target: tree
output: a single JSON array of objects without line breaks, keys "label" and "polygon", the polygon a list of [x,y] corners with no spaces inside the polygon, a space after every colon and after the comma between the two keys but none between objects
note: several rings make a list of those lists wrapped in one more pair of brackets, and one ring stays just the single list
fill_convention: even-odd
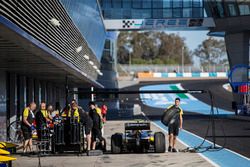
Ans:
[{"label": "tree", "polygon": [[205,40],[194,50],[193,55],[198,56],[196,57],[200,58],[201,65],[208,66],[212,65],[225,64],[227,61],[226,54],[226,50],[224,40],[219,40],[215,38],[209,37],[209,38]]},{"label": "tree", "polygon": [[[131,54],[132,59],[132,63],[140,64],[144,63],[145,64],[181,64],[182,52],[183,51],[185,62],[185,64],[192,64],[192,60],[190,52],[188,48],[185,43],[185,39],[180,37],[178,34],[167,34],[164,32],[120,32],[118,39],[118,62],[122,64],[127,64],[129,61],[129,54]],[[130,53],[128,52],[133,51]]]}]

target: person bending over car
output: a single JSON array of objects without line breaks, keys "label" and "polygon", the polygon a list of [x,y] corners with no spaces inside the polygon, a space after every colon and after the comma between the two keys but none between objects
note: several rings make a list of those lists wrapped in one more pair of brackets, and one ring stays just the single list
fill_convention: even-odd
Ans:
[{"label": "person bending over car", "polygon": [[176,98],[175,100],[175,104],[168,107],[165,112],[173,112],[172,118],[170,120],[168,124],[169,143],[168,152],[177,152],[177,149],[175,147],[177,137],[179,133],[179,129],[182,129],[183,121],[183,116],[182,118],[183,112],[183,111],[180,107],[180,98]]},{"label": "person bending over car", "polygon": [[103,136],[102,138],[101,127],[101,119],[99,114],[97,113],[95,103],[93,102],[89,102],[89,109],[90,107],[89,115],[92,119],[93,123],[92,132],[92,150],[95,150],[96,148],[96,139],[98,138],[102,144],[103,147],[105,147],[105,142]]}]

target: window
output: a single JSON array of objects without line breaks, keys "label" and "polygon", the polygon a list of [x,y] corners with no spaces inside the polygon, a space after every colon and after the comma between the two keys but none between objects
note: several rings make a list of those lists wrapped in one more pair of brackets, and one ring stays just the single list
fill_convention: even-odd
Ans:
[{"label": "window", "polygon": [[120,9],[112,9],[111,12],[111,16],[113,19],[117,19],[122,18],[122,10]]},{"label": "window", "polygon": [[131,6],[131,0],[122,0],[123,4],[122,3],[123,8],[131,8],[132,4]]},{"label": "window", "polygon": [[133,5],[131,6],[134,8],[141,8],[142,6],[142,2],[141,4],[142,0],[132,0]]},{"label": "window", "polygon": [[192,0],[183,0],[183,7],[186,8],[191,8],[192,6]]},{"label": "window", "polygon": [[192,17],[192,8],[184,8],[183,11],[183,17]]},{"label": "window", "polygon": [[131,10],[129,9],[124,9],[123,12],[123,19],[131,19]]},{"label": "window", "polygon": [[103,10],[103,14],[104,18],[111,19],[112,18],[111,15],[111,10]]},{"label": "window", "polygon": [[110,49],[111,43],[111,42],[108,38],[105,43],[104,49]]},{"label": "window", "polygon": [[121,8],[122,6],[122,0],[112,0],[113,8]]},{"label": "window", "polygon": [[193,16],[191,17],[197,17],[198,18],[203,17],[203,11],[204,13],[203,8],[193,8]]},{"label": "window", "polygon": [[151,4],[152,6],[151,0],[143,0],[142,3],[142,8],[152,8],[152,7]]},{"label": "window", "polygon": [[170,0],[163,0],[163,8],[172,8],[172,1]]},{"label": "window", "polygon": [[250,11],[249,6],[248,4],[240,4],[239,7],[240,15],[250,15]]},{"label": "window", "polygon": [[163,10],[161,9],[154,9],[153,12],[153,18],[158,18],[156,19],[160,18],[158,19],[163,18]]},{"label": "window", "polygon": [[219,15],[219,17],[224,17],[225,16],[224,13],[224,9],[221,1],[218,1],[216,5],[217,6],[217,10]]},{"label": "window", "polygon": [[180,8],[176,8],[178,9],[173,9],[173,17],[178,18],[182,17],[182,9]]},{"label": "window", "polygon": [[181,8],[182,6],[182,0],[174,0],[173,3],[173,8]]},{"label": "window", "polygon": [[172,17],[172,9],[163,9],[163,18],[168,18]]},{"label": "window", "polygon": [[152,18],[151,13],[151,9],[146,9],[142,10],[141,14],[142,12],[142,19],[151,18]]},{"label": "window", "polygon": [[141,11],[138,9],[133,9],[132,12],[132,18],[135,19],[141,19],[142,15]]},{"label": "window", "polygon": [[236,16],[237,14],[236,9],[234,4],[228,4],[228,8],[230,16]]},{"label": "window", "polygon": [[154,0],[153,3],[153,8],[161,8],[162,10],[163,6],[163,0]]},{"label": "window", "polygon": [[111,0],[103,0],[102,3],[104,9],[111,8],[112,7],[111,4],[112,6]]},{"label": "window", "polygon": [[193,0],[193,7],[203,7],[203,0]]}]

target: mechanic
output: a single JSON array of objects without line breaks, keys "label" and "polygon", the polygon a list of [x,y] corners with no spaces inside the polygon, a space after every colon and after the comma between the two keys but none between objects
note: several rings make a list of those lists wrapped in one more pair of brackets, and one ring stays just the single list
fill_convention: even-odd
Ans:
[{"label": "mechanic", "polygon": [[79,111],[81,123],[83,124],[85,128],[85,132],[87,143],[87,152],[91,150],[91,133],[93,126],[93,122],[91,118],[88,113],[89,112],[86,112],[83,110],[82,109],[80,113]]},{"label": "mechanic", "polygon": [[102,128],[101,132],[102,130],[102,135],[104,135],[104,126],[106,122],[106,117],[108,108],[107,107],[104,103],[101,108],[102,120],[103,124]]},{"label": "mechanic", "polygon": [[85,132],[87,143],[87,152],[91,150],[91,131],[93,127],[93,122],[91,118],[88,113],[84,111],[82,107],[78,105],[75,99],[73,99],[71,103],[71,104],[75,104],[73,105],[77,106],[80,118],[80,121],[85,128]]},{"label": "mechanic", "polygon": [[98,114],[96,110],[96,106],[94,102],[89,102],[89,109],[90,107],[89,115],[92,119],[93,120],[92,137],[92,150],[95,150],[96,146],[96,139],[97,137],[102,144],[102,146],[105,150],[105,143],[104,139],[105,140],[102,136],[101,129],[101,118],[99,114]]},{"label": "mechanic", "polygon": [[168,152],[177,152],[177,149],[175,147],[177,137],[179,133],[179,129],[182,129],[183,121],[183,116],[182,118],[183,112],[183,111],[180,107],[180,98],[176,98],[175,100],[175,104],[168,107],[165,111],[166,112],[174,112],[174,114],[170,120],[169,124],[168,125],[169,143]]},{"label": "mechanic", "polygon": [[23,153],[26,153],[29,146],[30,151],[32,151],[32,124],[35,118],[34,112],[36,108],[36,104],[35,102],[31,102],[28,107],[25,108],[22,115],[22,122],[21,127],[23,134],[24,139],[23,146]]},{"label": "mechanic", "polygon": [[46,103],[44,102],[43,101],[40,105],[40,110],[36,113],[35,117],[36,121],[36,126],[38,138],[38,140],[41,140],[42,134],[42,129],[48,128],[47,127],[47,121],[49,121],[48,111],[46,109]]},{"label": "mechanic", "polygon": [[78,106],[75,100],[72,100],[71,105],[66,107],[65,108],[61,116],[67,119],[70,118],[71,118],[71,116],[77,120],[77,122],[80,122],[80,119]]},{"label": "mechanic", "polygon": [[102,136],[104,134],[103,130],[104,132],[104,125],[102,112],[101,108],[98,107],[98,103],[97,105],[96,103],[95,108],[97,112],[100,117],[101,121],[100,128],[101,126],[101,130]]}]

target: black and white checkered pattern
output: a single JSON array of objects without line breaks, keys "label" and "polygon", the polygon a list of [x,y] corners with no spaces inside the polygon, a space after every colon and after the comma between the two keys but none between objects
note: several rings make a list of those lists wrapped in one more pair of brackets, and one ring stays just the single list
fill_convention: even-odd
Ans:
[{"label": "black and white checkered pattern", "polygon": [[123,20],[123,28],[130,28],[135,22],[130,20]]}]

